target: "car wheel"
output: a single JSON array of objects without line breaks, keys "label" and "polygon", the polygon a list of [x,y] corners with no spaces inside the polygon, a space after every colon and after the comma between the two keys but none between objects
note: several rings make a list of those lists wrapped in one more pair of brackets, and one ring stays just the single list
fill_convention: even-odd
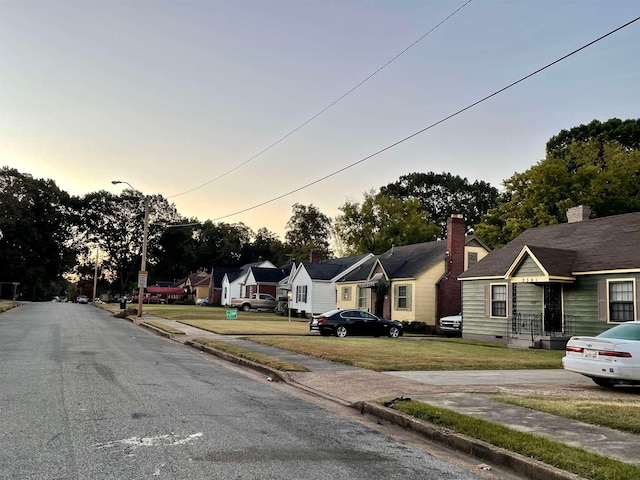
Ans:
[{"label": "car wheel", "polygon": [[346,327],[341,325],[336,328],[336,336],[342,338],[346,337],[348,332]]},{"label": "car wheel", "polygon": [[610,379],[606,378],[596,377],[592,377],[592,380],[599,386],[609,388],[613,388],[614,386],[614,381]]},{"label": "car wheel", "polygon": [[242,310],[246,312],[250,311],[250,307],[251,308],[249,304],[245,304],[242,306]]},{"label": "car wheel", "polygon": [[389,330],[388,336],[392,338],[398,338],[400,335],[400,329],[397,327],[391,327]]}]

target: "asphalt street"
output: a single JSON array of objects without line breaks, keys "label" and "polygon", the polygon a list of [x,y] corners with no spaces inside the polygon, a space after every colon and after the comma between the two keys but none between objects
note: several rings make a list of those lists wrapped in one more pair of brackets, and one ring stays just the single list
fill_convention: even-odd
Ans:
[{"label": "asphalt street", "polygon": [[58,303],[26,303],[0,316],[0,479],[136,479],[140,478],[195,479],[476,479],[475,475],[361,425],[229,369],[197,351],[158,336],[135,325],[112,317],[110,313],[86,305]]}]

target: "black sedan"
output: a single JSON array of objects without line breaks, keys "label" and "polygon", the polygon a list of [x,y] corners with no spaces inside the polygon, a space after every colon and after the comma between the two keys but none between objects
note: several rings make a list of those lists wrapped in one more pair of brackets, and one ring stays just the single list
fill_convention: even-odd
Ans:
[{"label": "black sedan", "polygon": [[318,316],[314,316],[309,325],[312,332],[318,332],[324,336],[335,335],[338,337],[345,337],[348,335],[388,336],[392,338],[397,338],[403,334],[403,328],[400,322],[381,319],[374,315],[365,311],[354,309],[338,309],[330,311]]}]

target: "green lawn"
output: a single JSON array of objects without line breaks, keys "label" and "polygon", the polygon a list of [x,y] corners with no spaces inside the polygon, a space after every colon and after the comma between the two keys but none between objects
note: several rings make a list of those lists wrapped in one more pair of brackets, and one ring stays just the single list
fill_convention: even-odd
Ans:
[{"label": "green lawn", "polygon": [[421,370],[490,370],[513,369],[548,369],[561,368],[562,351],[508,349],[502,344],[476,342],[459,339],[447,339],[435,337],[390,339],[388,338],[346,338],[311,336],[298,337],[282,336],[251,336],[248,340],[351,365],[378,371]]},{"label": "green lawn", "polygon": [[8,300],[0,300],[0,313],[1,313],[10,309],[20,304],[19,303],[19,302]]}]

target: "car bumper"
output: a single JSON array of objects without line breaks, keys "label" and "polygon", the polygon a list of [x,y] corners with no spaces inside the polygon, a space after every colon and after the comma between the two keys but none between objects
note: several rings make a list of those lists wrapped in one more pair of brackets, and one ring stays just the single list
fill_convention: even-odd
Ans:
[{"label": "car bumper", "polygon": [[578,358],[566,356],[562,358],[563,369],[591,377],[596,377],[626,380],[640,381],[640,368],[629,365],[622,365],[618,363],[611,362],[611,363],[595,360],[589,360],[582,358]]}]

